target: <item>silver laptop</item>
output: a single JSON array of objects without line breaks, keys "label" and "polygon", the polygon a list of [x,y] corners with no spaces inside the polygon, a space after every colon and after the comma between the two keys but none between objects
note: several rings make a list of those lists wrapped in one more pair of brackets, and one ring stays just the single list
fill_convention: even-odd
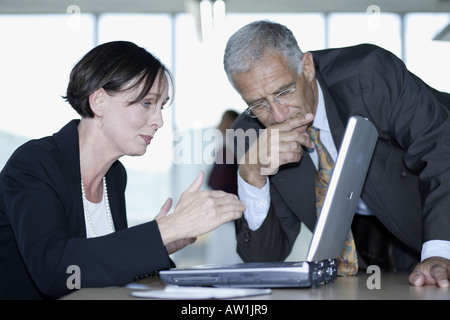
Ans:
[{"label": "silver laptop", "polygon": [[337,264],[336,260],[343,248],[359,199],[378,136],[376,129],[367,119],[359,116],[354,116],[349,119],[320,215],[317,221],[307,256],[306,261],[288,262],[274,262],[242,263],[223,265],[212,265],[208,264],[190,267],[168,269],[159,272],[160,278],[168,284],[183,286],[205,286],[228,287],[261,288],[292,287],[315,287],[323,283],[332,282],[337,276]]}]

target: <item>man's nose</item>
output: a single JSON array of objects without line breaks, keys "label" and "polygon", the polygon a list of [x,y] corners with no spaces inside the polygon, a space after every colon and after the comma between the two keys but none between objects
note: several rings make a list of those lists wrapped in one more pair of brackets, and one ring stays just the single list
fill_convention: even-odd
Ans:
[{"label": "man's nose", "polygon": [[274,101],[270,101],[272,102],[269,102],[270,110],[273,116],[274,120],[278,123],[284,122],[287,118],[288,110],[285,105],[278,104],[278,103]]}]

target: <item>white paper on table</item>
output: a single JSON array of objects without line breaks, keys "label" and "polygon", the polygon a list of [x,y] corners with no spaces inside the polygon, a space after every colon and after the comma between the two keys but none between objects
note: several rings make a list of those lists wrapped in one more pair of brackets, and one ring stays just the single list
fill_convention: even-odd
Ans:
[{"label": "white paper on table", "polygon": [[187,299],[191,300],[202,299],[226,299],[250,296],[271,294],[271,289],[256,289],[234,288],[199,287],[175,286],[170,285],[161,290],[134,291],[130,294],[135,297],[159,299]]}]

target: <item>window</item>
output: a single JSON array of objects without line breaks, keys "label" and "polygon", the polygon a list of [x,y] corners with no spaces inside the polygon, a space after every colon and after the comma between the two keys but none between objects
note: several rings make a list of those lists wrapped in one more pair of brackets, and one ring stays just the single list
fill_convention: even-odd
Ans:
[{"label": "window", "polygon": [[223,55],[227,39],[239,28],[252,21],[259,19],[270,19],[288,25],[296,36],[303,51],[319,49],[324,48],[324,18],[322,14],[229,14],[226,18],[226,28],[223,35],[215,34],[214,40],[209,43],[200,42],[195,21],[191,15],[181,14],[176,16],[176,65],[177,81],[176,92],[177,102],[175,119],[177,128],[182,129],[197,127],[213,127],[217,125],[224,111],[231,108],[241,112],[246,108],[245,104],[230,84],[223,69]]},{"label": "window", "polygon": [[0,129],[21,136],[34,138],[52,134],[58,130],[71,119],[79,117],[76,113],[61,97],[66,91],[70,70],[82,55],[93,47],[93,26],[94,20],[92,15],[82,14],[77,21],[72,21],[68,15],[0,15],[0,30],[15,30],[11,32],[0,32],[0,39],[2,46],[0,53],[0,76],[1,104]]},{"label": "window", "polygon": [[174,165],[172,155],[174,144],[174,132],[188,133],[214,127],[218,124],[224,109],[233,109],[240,112],[247,107],[229,83],[224,71],[222,62],[225,45],[229,36],[245,24],[258,19],[271,19],[287,25],[294,33],[302,50],[307,51],[366,43],[373,43],[381,46],[404,58],[409,69],[438,90],[449,92],[450,88],[447,76],[450,72],[450,65],[447,61],[450,54],[450,43],[432,40],[450,21],[449,13],[430,13],[401,15],[385,12],[375,16],[365,13],[301,13],[279,14],[227,14],[223,34],[216,33],[212,42],[203,43],[199,40],[196,23],[193,17],[187,14],[170,15],[166,14],[81,14],[75,22],[70,15],[0,15],[0,29],[14,31],[0,33],[2,48],[0,52],[0,100],[0,135],[15,135],[23,138],[17,139],[6,139],[8,145],[3,144],[0,155],[1,167],[14,149],[25,140],[53,134],[72,118],[80,118],[60,96],[65,94],[70,71],[75,63],[96,44],[116,40],[128,40],[146,48],[160,58],[175,75],[175,100],[173,105],[163,113],[165,125],[161,128],[144,156],[133,158],[125,156],[122,160],[128,171],[127,206],[130,226],[153,219],[168,196],[176,202],[181,194],[190,184],[200,169],[208,170],[208,165]]},{"label": "window", "polygon": [[401,20],[398,14],[386,13],[380,13],[375,15],[366,13],[337,13],[329,15],[329,47],[336,47],[351,46],[363,43],[371,43],[384,48],[394,53],[401,59],[402,56]]},{"label": "window", "polygon": [[405,20],[406,29],[405,36],[405,61],[409,69],[427,83],[431,86],[441,91],[450,92],[450,83],[448,79],[450,72],[450,64],[449,60],[450,54],[450,42],[432,40],[434,37],[450,23],[450,13],[422,13],[420,14],[410,14],[406,15]]}]

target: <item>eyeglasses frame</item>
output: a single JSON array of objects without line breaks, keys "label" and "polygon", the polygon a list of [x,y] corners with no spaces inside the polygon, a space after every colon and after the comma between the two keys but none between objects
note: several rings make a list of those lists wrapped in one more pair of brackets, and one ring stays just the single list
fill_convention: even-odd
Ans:
[{"label": "eyeglasses frame", "polygon": [[[284,103],[282,103],[277,99],[281,96],[287,93],[293,93],[296,91],[297,87],[297,81],[298,73],[296,79],[296,80],[293,86],[293,87],[287,89],[282,91],[275,95],[271,101],[264,101],[248,107],[244,112],[244,113],[252,118],[257,118],[265,114],[266,114],[267,110],[271,110],[270,105],[270,103],[275,102],[280,105],[282,105],[292,101],[292,99]],[[261,106],[265,106],[267,109],[262,113],[258,115],[256,115],[252,112],[256,107],[260,107]]]}]

